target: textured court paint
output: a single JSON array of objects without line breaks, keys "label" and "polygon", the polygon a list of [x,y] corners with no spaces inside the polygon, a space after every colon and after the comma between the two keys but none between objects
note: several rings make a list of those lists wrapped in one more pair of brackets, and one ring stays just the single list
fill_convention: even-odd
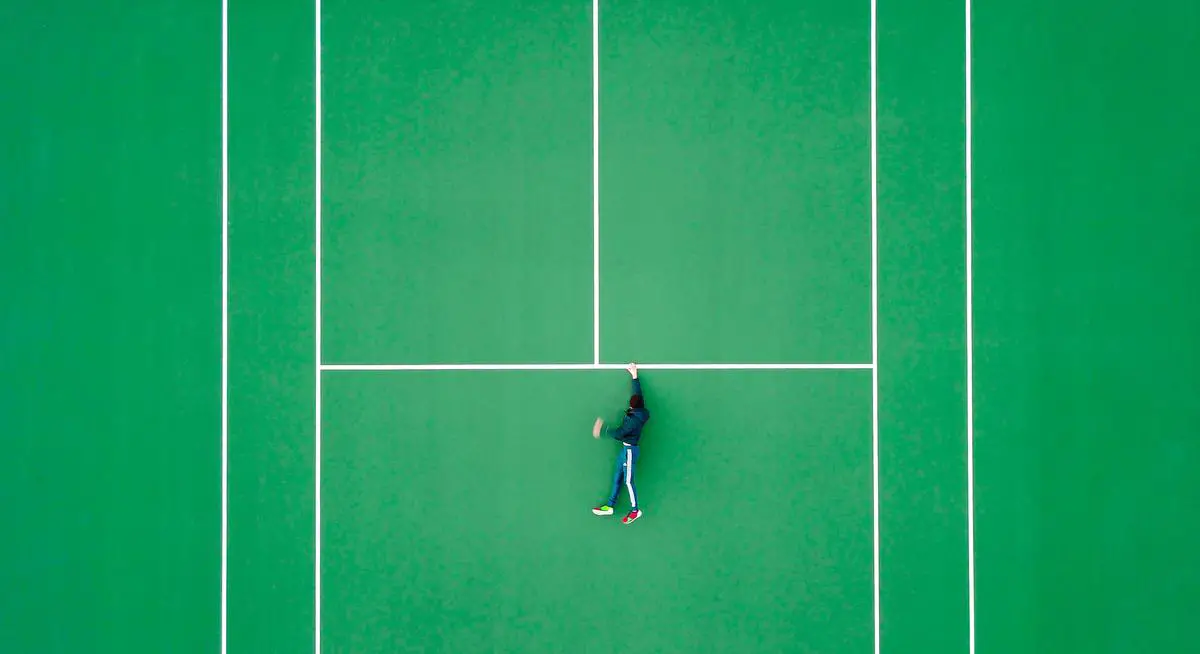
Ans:
[{"label": "textured court paint", "polygon": [[592,136],[590,10],[586,2],[510,0],[486,2],[360,3],[335,0],[324,3],[323,61],[324,99],[324,355],[327,362],[547,362],[592,360]]},{"label": "textured court paint", "polygon": [[601,67],[601,186],[602,360],[719,361],[867,361],[871,357],[870,235],[869,2],[710,2],[641,0],[602,4]]},{"label": "textured court paint", "polygon": [[1200,531],[1195,520],[1200,503],[1199,313],[1195,300],[1200,270],[1200,203],[1196,199],[1196,171],[1200,169],[1200,97],[1194,72],[1200,57],[1200,5],[1191,1],[1147,5],[1083,2],[1021,2],[975,4],[976,256],[978,653],[1024,652],[1190,652],[1196,649],[1193,625],[1200,606]]},{"label": "textured court paint", "polygon": [[110,4],[107,10],[75,2],[5,3],[0,10],[0,60],[4,61],[0,119],[0,433],[4,462],[0,493],[4,527],[0,542],[0,651],[8,653],[205,653],[219,650],[221,477],[220,460],[220,3],[148,2]]},{"label": "textured court paint", "polygon": [[[1184,652],[1193,644],[1183,631],[1197,610],[1196,526],[1197,316],[1189,283],[1198,276],[1191,172],[1200,168],[1191,65],[1199,56],[1197,7],[1175,2],[1156,13],[1075,2],[976,5],[978,475],[979,652]],[[99,10],[72,3],[0,5],[0,53],[10,94],[0,101],[0,384],[1,437],[9,464],[0,491],[11,529],[0,540],[0,652],[214,652],[219,632],[219,3],[149,3]],[[326,651],[377,650],[407,634],[468,644],[481,624],[504,643],[558,643],[572,635],[600,650],[631,640],[647,649],[726,649],[763,614],[750,612],[766,578],[756,566],[792,546],[782,568],[818,580],[768,606],[803,625],[792,650],[870,651],[870,544],[868,460],[849,451],[859,430],[869,447],[869,372],[666,372],[652,375],[660,404],[640,463],[646,518],[628,530],[585,512],[608,486],[612,452],[586,436],[590,416],[620,404],[626,378],[615,372],[329,374],[329,486],[330,535]],[[311,14],[301,5],[232,3],[232,332],[230,652],[304,652],[311,646],[311,324]],[[961,262],[949,164],[961,65],[941,4],[881,6],[881,355],[885,652],[951,651],[966,623],[952,597],[959,562],[950,534],[963,469],[950,466],[951,363],[960,292],[949,283]],[[554,235],[582,254],[539,263],[534,280],[567,270],[580,276],[547,315],[577,311],[558,325],[584,362],[590,354],[590,202],[587,7],[581,2],[569,50],[584,72],[547,95],[581,94],[579,211],[582,237]],[[473,484],[415,484],[424,472],[400,436],[423,435],[420,448],[452,480],[470,463],[504,504],[454,516],[401,502],[408,488],[433,488],[436,501],[478,507]],[[696,227],[676,211],[646,245],[605,229],[605,253],[671,256],[671,233],[696,241]],[[427,629],[399,608],[445,595],[472,568],[513,583],[469,590]],[[463,333],[445,344],[415,340],[414,358],[445,354],[467,340],[491,359],[527,354],[515,336]],[[729,360],[726,345],[765,335],[710,336],[704,319],[672,354]],[[614,608],[616,569],[636,585],[659,584],[634,598],[651,619],[629,625]],[[410,558],[374,545],[457,531],[469,540]],[[606,323],[606,359],[627,358],[653,333]],[[748,388],[767,394],[758,417],[734,425],[727,393]],[[635,266],[606,265],[604,290],[650,279]],[[403,353],[410,336],[398,327],[395,344],[373,331],[371,361]],[[676,53],[684,35],[657,28],[647,52]],[[757,531],[760,509],[785,518],[783,536]],[[342,5],[334,24],[393,10]],[[708,268],[680,258],[703,287],[720,288]],[[762,642],[782,642],[794,627],[771,621]],[[489,595],[508,612],[472,623]],[[629,294],[606,295],[605,314],[617,320]],[[456,312],[452,283],[426,298]],[[842,548],[841,520],[864,536]],[[445,325],[416,313],[419,335]],[[797,496],[761,491],[756,474]],[[554,398],[536,410],[518,411],[530,396]],[[672,632],[674,620],[699,624],[699,634]],[[515,426],[526,419],[573,440]],[[407,414],[411,407],[444,407],[426,419]],[[530,493],[516,473],[527,470],[540,485]],[[548,571],[512,558],[521,547]],[[656,25],[695,25],[695,18],[675,16]],[[611,33],[610,54],[634,37]],[[407,522],[368,521],[389,510]],[[771,440],[790,430],[815,440]],[[626,206],[654,204],[649,189]],[[359,100],[378,92],[360,78]],[[371,256],[360,241],[345,256]],[[556,510],[582,522],[550,522]],[[736,464],[719,466],[732,442]],[[748,272],[756,264],[728,246]],[[664,15],[690,5],[662,2]]]},{"label": "textured court paint", "polygon": [[960,0],[901,0],[879,4],[879,121],[880,363],[881,576],[882,648],[884,653],[963,654],[968,648],[967,501],[966,479],[964,113],[965,109],[963,6]]},{"label": "textured court paint", "polygon": [[313,327],[314,151],[313,4],[271,0],[267,2],[230,2],[230,126],[230,253],[230,429],[229,654],[298,653],[312,652],[314,597],[314,432]]},{"label": "textured court paint", "polygon": [[628,375],[614,372],[422,372],[384,375],[330,374],[325,380],[325,560],[324,645],[328,652],[455,651],[587,652],[734,651],[866,652],[872,643],[870,372],[657,372],[645,375],[644,386],[652,418],[643,435],[636,480],[644,517],[631,527],[618,524],[629,503],[622,497],[615,517],[598,518],[588,510],[608,492],[617,444],[590,438],[591,416],[617,417],[627,396]]}]

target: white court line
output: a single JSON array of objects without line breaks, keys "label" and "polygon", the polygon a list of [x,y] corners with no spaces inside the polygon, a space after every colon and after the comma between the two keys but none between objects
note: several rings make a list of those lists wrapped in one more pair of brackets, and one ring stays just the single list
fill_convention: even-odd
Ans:
[{"label": "white court line", "polygon": [[600,18],[599,9],[600,0],[594,0],[592,21],[593,93],[593,305],[594,324],[593,329],[593,364],[600,364],[600,263],[599,258],[600,238],[599,233],[600,217],[599,158],[600,138],[599,107],[599,22]]},{"label": "white court line", "polygon": [[[513,364],[317,364],[316,429],[316,524],[316,653],[320,653],[320,548],[321,372],[356,371],[530,371],[624,370],[626,363],[600,364],[599,236],[599,0],[593,2],[593,196],[594,350],[593,363]],[[874,586],[875,653],[880,651],[879,584],[878,406],[878,381],[874,362],[878,360],[877,317],[877,258],[876,235],[877,209],[876,174],[876,8],[873,0],[871,4],[871,175],[872,305],[872,363],[638,363],[639,370],[871,370],[873,393],[873,462]],[[317,8],[316,68],[317,94],[317,258],[316,361],[321,362],[320,273],[320,130],[320,0],[316,0]]]},{"label": "white court line", "polygon": [[[600,364],[578,363],[557,363],[553,364],[325,364],[319,367],[325,371],[533,371],[624,370],[627,364],[607,363]],[[869,363],[659,363],[638,363],[638,370],[868,370],[874,367]]]},{"label": "white court line", "polygon": [[315,494],[314,543],[315,547],[314,630],[314,652],[320,654],[321,648],[321,542],[321,497],[322,421],[321,402],[322,398],[321,373],[322,349],[322,186],[322,93],[321,70],[321,25],[322,19],[321,0],[315,0],[315,206],[315,406],[315,451],[314,490]]},{"label": "white court line", "polygon": [[872,374],[872,419],[873,571],[874,653],[879,654],[881,649],[880,556],[879,445],[878,354],[878,263],[877,230],[878,205],[877,176],[877,0],[871,0],[870,11],[870,139],[871,227],[871,270]]},{"label": "white court line", "polygon": [[221,354],[221,503],[222,507],[221,540],[220,637],[220,650],[222,654],[227,653],[228,523],[228,319],[228,167],[228,0],[222,0],[221,17],[221,204],[222,230],[222,253],[221,276],[222,281]]},{"label": "white court line", "polygon": [[966,319],[966,414],[968,509],[968,582],[969,654],[975,653],[975,558],[974,497],[973,360],[973,230],[972,115],[972,49],[971,0],[965,0],[965,179]]}]

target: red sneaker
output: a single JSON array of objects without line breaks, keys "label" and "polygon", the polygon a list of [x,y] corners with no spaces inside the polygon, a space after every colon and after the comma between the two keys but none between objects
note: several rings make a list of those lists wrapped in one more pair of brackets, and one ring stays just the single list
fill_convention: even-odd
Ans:
[{"label": "red sneaker", "polygon": [[630,524],[634,521],[641,517],[642,511],[638,509],[634,509],[629,512],[622,520],[622,524]]}]

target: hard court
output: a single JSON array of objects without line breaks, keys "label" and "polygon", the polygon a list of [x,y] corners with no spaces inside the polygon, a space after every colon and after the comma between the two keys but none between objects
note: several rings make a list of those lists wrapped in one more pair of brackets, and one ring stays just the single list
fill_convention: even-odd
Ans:
[{"label": "hard court", "polygon": [[[9,468],[0,490],[9,529],[0,542],[0,652],[798,652],[849,653],[1184,652],[1197,602],[1196,366],[1200,313],[1189,298],[1200,244],[1190,172],[1198,168],[1200,94],[1189,80],[1200,55],[1200,13],[1194,3],[1055,2],[636,0],[253,1],[125,0],[114,5],[59,0],[0,8],[0,51],[7,94],[0,105],[0,285],[3,295],[0,420]],[[644,516],[630,527],[588,511],[607,493],[618,444],[590,438],[592,419],[617,420],[628,397],[627,362],[637,361],[650,413],[636,474]]]}]

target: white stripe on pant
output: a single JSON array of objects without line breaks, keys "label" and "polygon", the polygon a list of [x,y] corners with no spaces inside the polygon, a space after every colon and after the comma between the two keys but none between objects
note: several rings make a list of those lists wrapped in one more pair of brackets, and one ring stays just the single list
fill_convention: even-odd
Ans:
[{"label": "white stripe on pant", "polygon": [[632,449],[628,447],[625,448],[626,462],[625,470],[626,476],[626,486],[629,494],[631,506],[635,509],[637,508],[637,502],[632,481],[632,468],[633,464],[632,455]]}]

